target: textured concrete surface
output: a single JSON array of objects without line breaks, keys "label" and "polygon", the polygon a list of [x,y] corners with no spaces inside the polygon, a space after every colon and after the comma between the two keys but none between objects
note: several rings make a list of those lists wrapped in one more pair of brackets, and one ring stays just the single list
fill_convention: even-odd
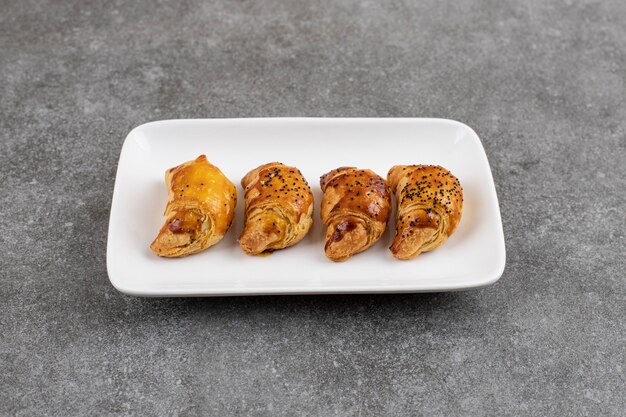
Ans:
[{"label": "textured concrete surface", "polygon": [[[589,1],[373,1],[182,1],[178,2],[3,1],[0,9],[0,415],[275,416],[622,416],[626,407],[626,249],[626,1]],[[108,283],[105,261],[108,216],[118,155],[125,136],[132,127],[155,119],[250,116],[427,116],[457,119],[474,127],[485,143],[499,194],[508,252],[507,268],[501,280],[492,287],[465,293],[420,295],[233,298],[207,299],[142,299],[121,295]]]}]

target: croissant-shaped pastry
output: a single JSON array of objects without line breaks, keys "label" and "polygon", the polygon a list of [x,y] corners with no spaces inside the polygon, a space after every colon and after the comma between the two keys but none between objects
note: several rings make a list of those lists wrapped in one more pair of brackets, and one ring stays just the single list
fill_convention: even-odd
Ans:
[{"label": "croissant-shaped pastry", "polygon": [[155,240],[151,245],[151,249],[159,256],[168,257],[181,257],[199,252],[217,243],[226,234],[233,220],[237,197],[236,188],[224,175],[220,170],[209,162],[204,154],[197,158],[165,171],[165,180],[168,190],[168,197],[165,213],[165,222]]},{"label": "croissant-shaped pastry", "polygon": [[385,180],[372,171],[367,169],[363,170],[352,167],[342,167],[331,171],[321,177],[320,182],[323,193],[323,197],[321,209],[321,218],[326,226],[325,251],[327,257],[334,261],[342,261],[357,253],[364,251],[378,241],[384,232],[390,215],[391,207],[390,193]]},{"label": "croissant-shaped pastry", "polygon": [[463,192],[459,180],[447,170],[440,166],[426,165],[398,165],[391,168],[388,174],[388,182],[396,197],[397,205],[397,213],[396,234],[390,249],[396,259],[411,259],[423,252],[432,250],[443,244],[454,231],[461,219],[463,199]]},{"label": "croissant-shaped pastry", "polygon": [[245,191],[245,222],[244,229],[239,239],[240,245],[244,252],[255,255],[285,248],[294,245],[305,237],[312,225],[313,203],[313,195],[307,182],[297,168],[286,166],[277,162],[262,165],[246,174],[241,183]]}]

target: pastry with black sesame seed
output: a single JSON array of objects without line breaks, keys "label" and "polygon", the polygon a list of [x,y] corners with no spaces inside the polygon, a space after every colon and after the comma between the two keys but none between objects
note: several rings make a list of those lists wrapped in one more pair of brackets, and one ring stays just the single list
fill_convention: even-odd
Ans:
[{"label": "pastry with black sesame seed", "polygon": [[168,191],[168,197],[165,213],[165,221],[158,235],[150,247],[158,256],[167,257],[180,257],[197,253],[219,242],[227,232],[233,220],[237,198],[236,189],[233,183],[227,179],[219,169],[208,161],[205,155],[200,155],[198,158],[169,169],[165,173],[165,181]]},{"label": "pastry with black sesame seed", "polygon": [[313,204],[313,195],[306,180],[297,168],[284,165],[277,162],[272,162],[258,167],[249,172],[241,181],[242,186],[245,192],[245,222],[244,229],[239,238],[239,243],[244,252],[253,255],[258,255],[293,246],[304,238],[312,226]]},{"label": "pastry with black sesame seed", "polygon": [[331,171],[321,177],[320,184],[324,194],[321,207],[321,218],[326,226],[325,249],[326,256],[333,261],[343,261],[356,254],[364,251],[369,248],[380,239],[384,232],[390,215],[391,207],[391,195],[385,180],[369,169],[359,169],[352,167],[342,167]]},{"label": "pastry with black sesame seed", "polygon": [[424,252],[430,251],[442,245],[455,230],[461,220],[463,201],[463,191],[459,180],[446,169],[440,166],[426,165],[397,165],[390,169],[387,178],[390,186],[396,197],[397,204],[396,227],[396,234],[390,249],[394,257],[404,260],[411,259]]}]

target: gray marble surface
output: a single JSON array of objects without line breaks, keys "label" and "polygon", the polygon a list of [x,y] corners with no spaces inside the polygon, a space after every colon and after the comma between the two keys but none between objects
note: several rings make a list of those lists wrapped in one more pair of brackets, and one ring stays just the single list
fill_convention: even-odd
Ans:
[{"label": "gray marble surface", "polygon": [[[323,1],[319,0],[275,1],[3,1],[0,9],[0,416],[83,416],[87,415],[186,416],[623,416],[626,405],[626,297],[625,226],[626,200],[626,1],[588,1]],[[144,299],[121,295],[108,283],[105,260],[108,218],[118,156],[124,138],[132,127],[156,119],[253,116],[425,116],[457,119],[472,126],[482,138],[499,193],[508,254],[507,267],[501,280],[491,287],[461,294],[255,297],[204,299]]]}]

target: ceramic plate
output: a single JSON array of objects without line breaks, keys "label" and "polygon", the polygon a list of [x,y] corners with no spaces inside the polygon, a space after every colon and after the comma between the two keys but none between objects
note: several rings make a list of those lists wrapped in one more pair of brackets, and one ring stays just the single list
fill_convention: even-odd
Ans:
[{"label": "ceramic plate", "polygon": [[[500,213],[491,171],[479,137],[470,127],[456,121],[436,119],[340,119],[280,119],[212,119],[159,121],[141,125],[130,132],[125,141],[120,156],[111,209],[107,253],[107,269],[112,284],[121,292],[143,296],[204,296],[272,294],[424,292],[460,290],[485,286],[499,280],[505,265],[505,249]],[[397,164],[440,164],[459,178],[464,190],[463,217],[455,233],[439,248],[409,261],[396,261],[388,250],[395,226],[392,219],[387,231],[374,247],[342,263],[334,263],[324,256],[324,229],[319,217],[321,197],[319,176],[339,166],[352,166],[371,169],[384,177],[392,166]],[[158,258],[148,247],[162,225],[167,193],[163,178],[165,170],[204,153],[238,188],[238,205],[233,226],[220,243],[201,253],[181,259]],[[295,246],[264,257],[246,256],[235,241],[243,226],[243,193],[239,180],[251,169],[272,160],[298,167],[311,185],[315,198],[314,226],[305,239]]]}]

